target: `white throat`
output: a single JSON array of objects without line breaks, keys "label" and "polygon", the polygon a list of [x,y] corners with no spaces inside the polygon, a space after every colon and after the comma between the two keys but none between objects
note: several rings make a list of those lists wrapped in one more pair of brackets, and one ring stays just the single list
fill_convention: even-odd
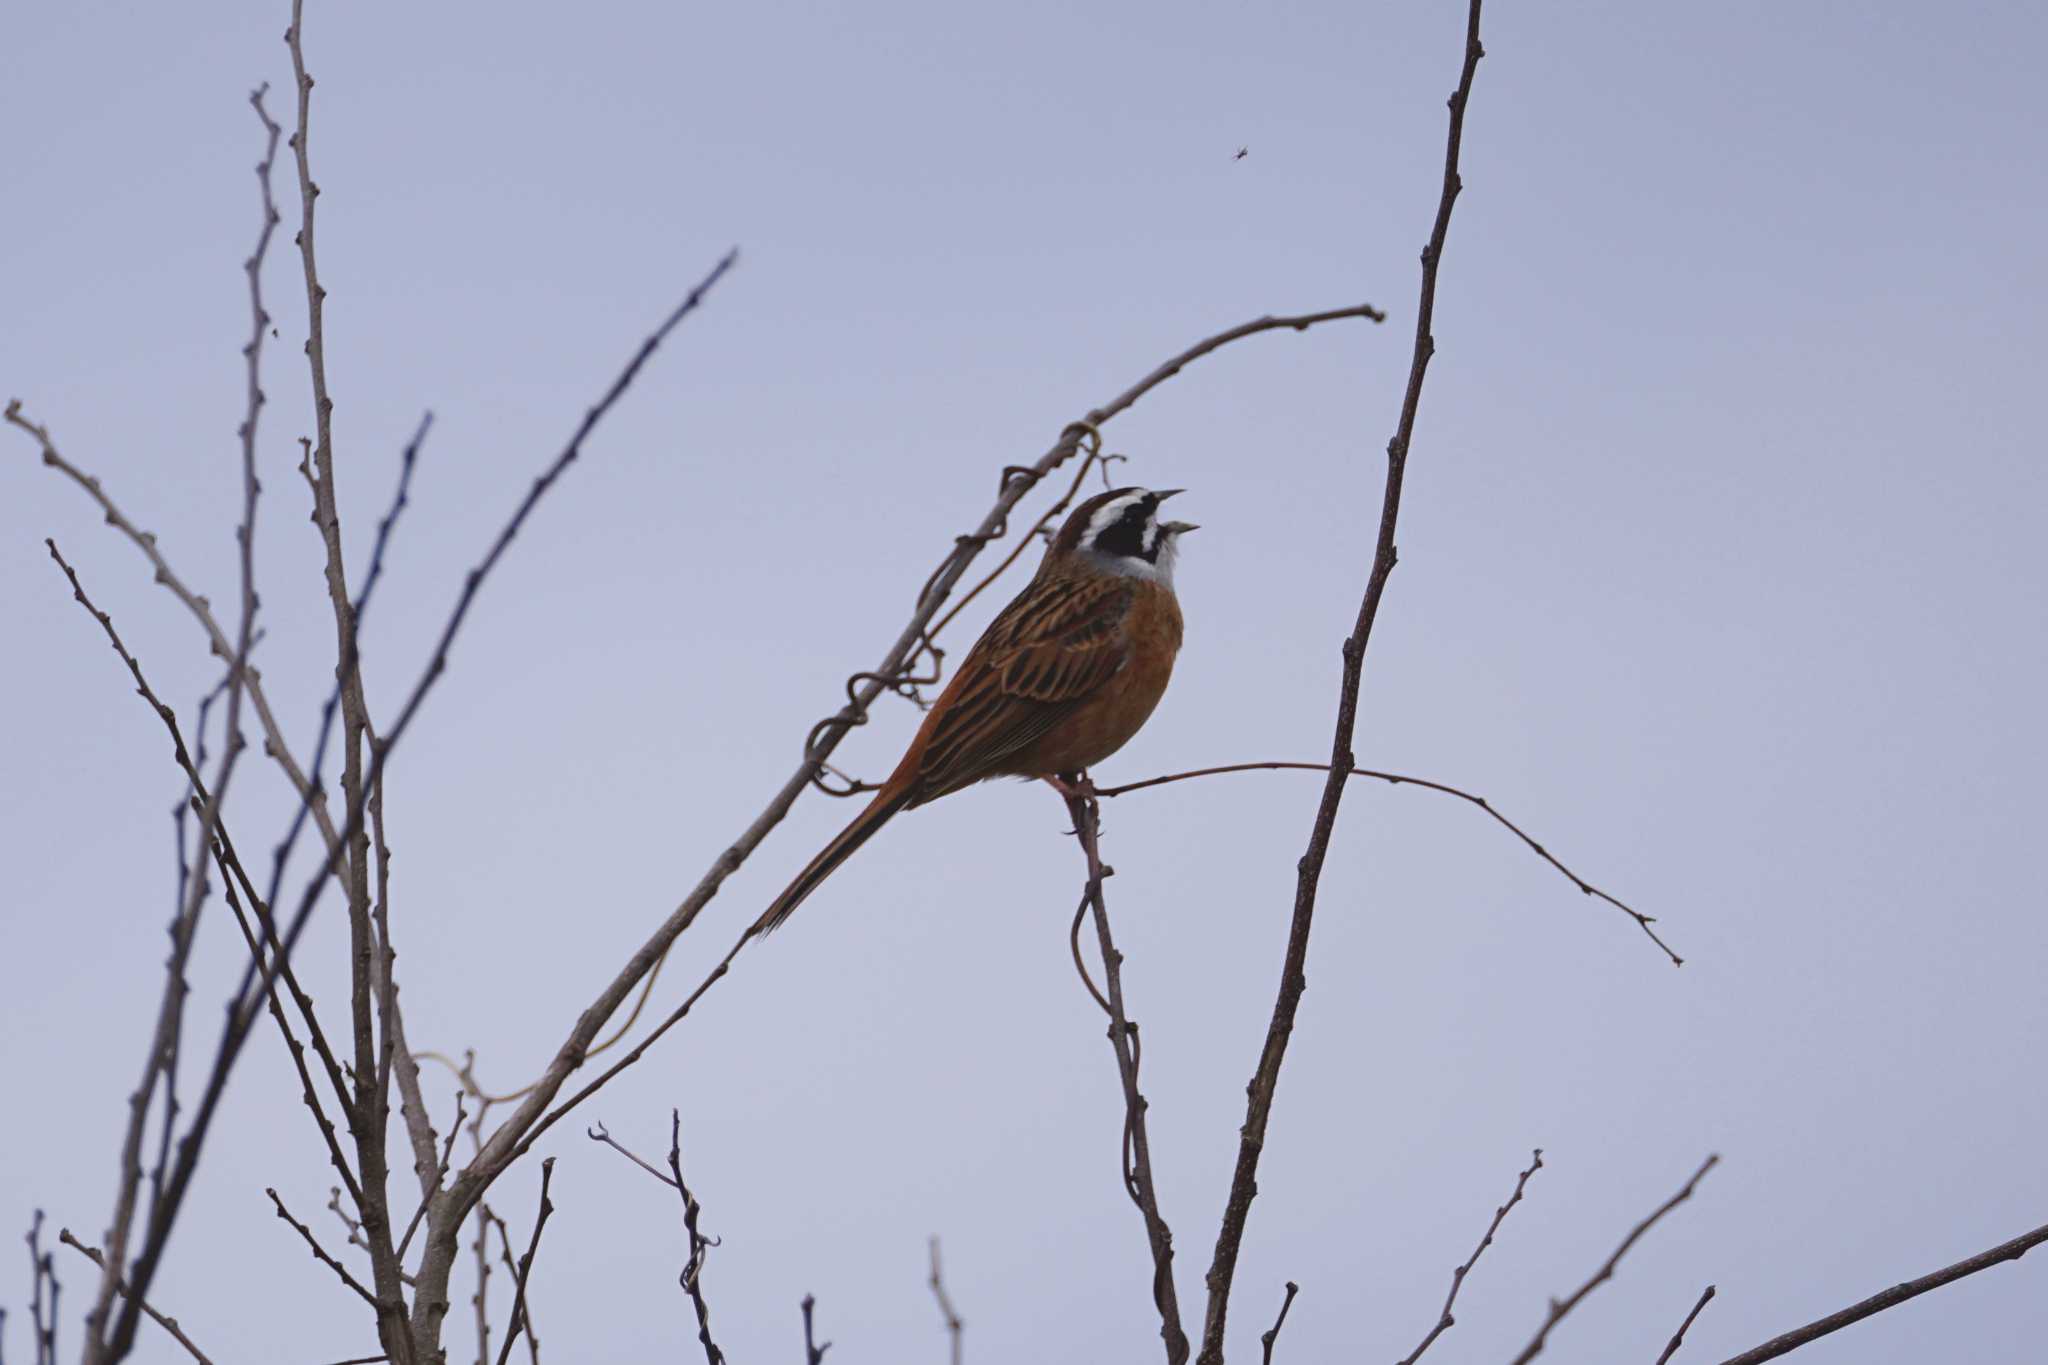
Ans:
[{"label": "white throat", "polygon": [[1160,529],[1155,531],[1162,539],[1155,562],[1121,555],[1109,555],[1090,549],[1079,551],[1093,566],[1106,573],[1160,583],[1167,588],[1172,589],[1177,558],[1177,537]]}]

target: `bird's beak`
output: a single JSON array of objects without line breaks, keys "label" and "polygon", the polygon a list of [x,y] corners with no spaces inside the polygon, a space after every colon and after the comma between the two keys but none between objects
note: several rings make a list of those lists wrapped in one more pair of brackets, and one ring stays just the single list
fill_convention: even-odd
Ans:
[{"label": "bird's beak", "polygon": [[1168,490],[1155,490],[1152,495],[1155,503],[1162,502],[1186,490],[1177,488]]},{"label": "bird's beak", "polygon": [[1178,521],[1162,523],[1161,529],[1171,534],[1179,535],[1201,528],[1196,524]]}]

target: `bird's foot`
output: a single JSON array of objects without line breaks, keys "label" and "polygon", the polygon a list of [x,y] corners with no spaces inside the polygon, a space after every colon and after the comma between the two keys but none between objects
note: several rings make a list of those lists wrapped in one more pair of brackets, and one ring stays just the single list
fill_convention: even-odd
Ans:
[{"label": "bird's foot", "polygon": [[1087,801],[1095,799],[1098,789],[1085,772],[1045,775],[1042,779],[1065,799],[1071,801]]}]

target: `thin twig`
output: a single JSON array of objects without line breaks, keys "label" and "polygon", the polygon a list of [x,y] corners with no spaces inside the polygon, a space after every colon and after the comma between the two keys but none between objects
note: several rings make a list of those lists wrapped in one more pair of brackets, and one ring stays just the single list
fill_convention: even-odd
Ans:
[{"label": "thin twig", "polygon": [[1121,979],[1122,956],[1113,943],[1102,882],[1113,872],[1101,861],[1099,843],[1099,809],[1085,786],[1064,797],[1087,867],[1084,896],[1094,918],[1104,970],[1104,993],[1110,1022],[1108,1030],[1120,1076],[1125,1104],[1124,1145],[1126,1150],[1125,1181],[1142,1214],[1154,1268],[1153,1294],[1169,1365],[1183,1365],[1191,1350],[1182,1324],[1172,1270],[1172,1234],[1160,1210],[1150,1162],[1149,1138],[1145,1118],[1148,1105],[1138,1086],[1138,1029],[1125,1010]]},{"label": "thin twig", "polygon": [[[696,306],[712,283],[731,265],[729,254],[646,342],[600,403],[587,413],[571,443],[534,485],[481,564],[469,574],[455,610],[439,637],[432,663],[412,691],[399,719],[378,749],[365,780],[365,800],[375,792],[389,756],[433,684],[445,670],[450,644],[484,579],[543,494],[579,454],[583,438],[612,406],[663,338]],[[178,1205],[193,1179],[203,1141],[254,1017],[254,1004],[296,945],[324,888],[326,871],[307,883],[282,942],[282,949],[258,972],[246,977],[229,1014],[205,1093],[198,1107],[164,1200],[169,1214],[159,1229],[153,1221],[151,1243],[138,1263],[136,1282],[145,1290]],[[426,1301],[434,1303],[445,1288],[448,1254],[442,1251],[433,1266],[423,1265],[419,1278]],[[452,1201],[447,1227],[458,1227],[482,1187],[471,1181],[464,1195]],[[337,844],[350,847],[365,819],[365,809],[353,801]]]},{"label": "thin twig", "polygon": [[[528,1150],[546,1131],[619,1074],[633,1065],[674,1026],[682,1021],[717,982],[727,975],[740,951],[754,938],[752,926],[739,937],[690,994],[633,1048],[585,1085],[540,1118],[510,1150],[503,1160],[507,1165]],[[490,1139],[494,1144],[506,1129],[502,1128]],[[478,1161],[472,1161],[468,1171],[478,1170]]]},{"label": "thin twig", "polygon": [[1817,1339],[1938,1288],[2004,1262],[2017,1260],[2034,1247],[2048,1242],[2048,1225],[2044,1225],[1975,1255],[1915,1279],[1892,1286],[1849,1307],[1781,1335],[1725,1361],[1721,1365],[1758,1365],[1786,1354]]},{"label": "thin twig", "polygon": [[[434,1163],[437,1139],[424,1097],[418,1062],[406,1036],[395,972],[395,950],[391,942],[389,914],[390,851],[384,821],[385,785],[381,783],[367,800],[373,847],[376,858],[376,901],[373,916],[379,939],[380,997],[385,1003],[385,1029],[379,1061],[395,1077],[400,1093],[401,1118],[414,1151],[414,1167],[423,1200],[432,1199],[445,1175],[446,1162]],[[373,747],[378,743],[375,726],[365,726],[366,739]]]},{"label": "thin twig", "polygon": [[1298,1283],[1291,1281],[1286,1281],[1283,1301],[1273,1326],[1261,1335],[1263,1365],[1272,1365],[1274,1348],[1292,1304],[1299,1291]]},{"label": "thin twig", "polygon": [[1494,1236],[1511,1210],[1522,1198],[1528,1180],[1543,1166],[1541,1149],[1535,1149],[1529,1166],[1521,1172],[1509,1199],[1496,1209],[1495,1215],[1471,1256],[1454,1270],[1451,1285],[1437,1321],[1414,1350],[1397,1365],[1414,1365],[1442,1334],[1454,1325],[1453,1306],[1465,1280],[1482,1254],[1492,1243]]},{"label": "thin twig", "polygon": [[342,1190],[337,1186],[331,1186],[328,1207],[345,1229],[349,1245],[367,1249],[367,1245],[363,1236],[360,1220],[346,1210],[342,1205]]},{"label": "thin twig", "polygon": [[381,1314],[382,1308],[372,1291],[361,1284],[341,1262],[325,1251],[309,1227],[291,1215],[274,1188],[266,1188],[265,1192],[274,1204],[277,1216],[296,1230],[308,1247],[315,1259],[328,1267],[375,1311]]},{"label": "thin twig", "polygon": [[680,1162],[680,1110],[672,1110],[671,1148],[669,1154],[670,1174],[666,1174],[613,1138],[601,1122],[585,1130],[590,1139],[608,1146],[681,1196],[689,1256],[679,1278],[679,1283],[691,1300],[698,1326],[698,1336],[706,1354],[708,1365],[721,1365],[725,1357],[710,1335],[708,1306],[702,1294],[701,1275],[706,1252],[719,1244],[717,1239],[704,1236],[697,1228],[701,1207],[683,1179]]},{"label": "thin twig", "polygon": [[1686,1333],[1702,1311],[1715,1296],[1717,1289],[1711,1283],[1704,1290],[1657,1359],[1654,1365],[1667,1365],[1683,1343]]},{"label": "thin twig", "polygon": [[30,1253],[32,1273],[31,1323],[37,1365],[57,1365],[57,1327],[61,1294],[61,1282],[55,1271],[53,1254],[41,1248],[40,1237],[45,1216],[43,1209],[34,1210],[30,1229],[25,1238]]},{"label": "thin twig", "polygon": [[[204,761],[188,752],[174,710],[153,691],[137,659],[122,640],[108,612],[100,610],[85,591],[79,577],[53,541],[45,539],[48,553],[69,582],[74,599],[98,624],[135,683],[137,693],[151,707],[170,735],[174,758],[185,777],[196,809],[202,812],[211,797],[198,765]],[[324,1138],[331,1162],[355,1199],[358,1186],[339,1145],[335,1126],[326,1113],[306,1064],[303,1048],[284,1013],[273,983],[265,998],[301,1080],[302,1096]],[[218,824],[210,850],[223,876],[223,891],[253,955],[262,954],[236,893],[237,881],[267,924],[267,910],[255,895],[223,823]],[[349,1095],[310,1002],[287,966],[282,975],[310,1029],[310,1038],[325,1068],[346,1119],[350,1111]],[[156,1186],[156,1201],[161,1201],[161,1179]],[[203,865],[197,875],[204,878]]]},{"label": "thin twig", "polygon": [[[223,877],[222,888],[227,903],[253,959],[262,961],[265,938],[273,949],[277,948],[270,908],[256,893],[224,824],[209,850]],[[354,1201],[360,1202],[360,1185],[341,1148],[334,1123],[328,1118],[305,1059],[305,1050],[292,1029],[277,994],[275,978],[266,989],[265,1000],[299,1076],[302,1096],[322,1135],[331,1163]],[[324,1069],[345,1122],[354,1125],[353,1106],[346,1083],[311,1001],[288,963],[282,963],[279,974],[307,1026],[308,1038]],[[245,897],[254,913],[255,926],[242,903]]]},{"label": "thin twig", "polygon": [[[487,1224],[495,1227],[498,1233],[500,1260],[508,1274],[517,1275],[517,1263],[510,1236],[509,1225],[486,1204],[481,1202],[478,1206],[479,1214],[485,1218]],[[540,1365],[540,1347],[533,1307],[533,1296],[529,1285],[524,1307],[525,1337],[529,1350],[530,1365]]]},{"label": "thin twig", "polygon": [[1698,1184],[1718,1162],[1718,1155],[1710,1155],[1679,1190],[1634,1227],[1596,1272],[1566,1298],[1551,1300],[1543,1323],[1529,1343],[1515,1359],[1512,1365],[1528,1365],[1545,1347],[1549,1333],[1598,1286],[1611,1278],[1619,1262],[1638,1240],[1668,1213],[1691,1198]]},{"label": "thin twig", "polygon": [[[1603,901],[1627,914],[1678,967],[1684,960],[1670,948],[1652,928],[1657,918],[1641,913],[1604,890],[1582,878],[1483,796],[1434,780],[1391,772],[1353,767],[1349,777],[1379,780],[1395,786],[1409,785],[1449,795],[1479,808],[1570,881],[1583,894]],[[1108,798],[1189,779],[1247,771],[1282,770],[1330,772],[1330,764],[1286,761],[1264,761],[1217,766],[1179,772],[1099,790],[1097,796]]]},{"label": "thin twig", "polygon": [[[584,441],[630,386],[647,361],[672,332],[698,305],[737,260],[737,251],[728,252],[649,335],[600,400],[587,411],[565,447],[534,481],[477,566],[468,572],[454,606],[437,639],[428,664],[374,752],[358,801],[352,797],[343,830],[343,845],[352,846],[365,824],[365,804],[378,788],[390,756],[404,736],[426,698],[446,670],[452,646],[482,586],[543,497],[580,456]],[[287,953],[294,947],[324,888],[324,877],[308,882],[284,939]],[[459,1177],[455,1187],[463,1192],[451,1213],[458,1224],[485,1185]]]},{"label": "thin twig", "polygon": [[453,1148],[458,1138],[465,1116],[463,1092],[458,1091],[456,1097],[456,1112],[440,1154],[433,1178],[427,1193],[423,1195],[402,1236],[397,1244],[396,1255],[402,1260],[413,1236],[431,1203],[433,1191],[437,1191],[451,1163]]},{"label": "thin twig", "polygon": [[[167,1331],[201,1365],[211,1365],[211,1361],[183,1331],[176,1319],[166,1316],[144,1301],[142,1311]],[[98,1249],[87,1245],[77,1239],[68,1228],[60,1229],[60,1240],[83,1254],[97,1266],[105,1270],[104,1257]],[[127,1294],[127,1284],[116,1274],[117,1292]]]},{"label": "thin twig", "polygon": [[[301,217],[295,240],[301,262],[307,313],[306,357],[314,418],[313,464],[314,521],[323,542],[325,580],[335,626],[336,682],[343,718],[342,788],[351,817],[343,842],[349,951],[354,1127],[362,1193],[358,1206],[380,1306],[379,1337],[387,1353],[402,1362],[411,1360],[412,1346],[403,1304],[401,1260],[394,1246],[388,1184],[389,1069],[381,1063],[377,1032],[381,1016],[388,1037],[390,992],[375,989],[380,976],[388,986],[389,974],[378,972],[373,927],[365,792],[364,741],[368,718],[361,671],[359,624],[392,524],[404,506],[417,448],[432,418],[424,419],[403,460],[397,502],[379,532],[371,579],[365,581],[362,604],[351,600],[342,546],[332,436],[332,403],[325,368],[324,309],[327,291],[320,281],[316,261],[317,185],[312,177],[310,135],[313,82],[305,60],[303,0],[292,0],[291,22],[285,36],[294,75],[297,122],[289,142],[294,153]],[[303,802],[275,866],[268,902],[276,904],[286,858],[307,809]],[[315,752],[312,781],[317,788],[320,756]],[[332,706],[322,722],[322,747]]]},{"label": "thin twig", "polygon": [[1351,749],[1364,658],[1386,584],[1396,562],[1395,539],[1405,468],[1427,366],[1435,348],[1432,325],[1438,267],[1460,182],[1458,162],[1463,122],[1476,66],[1482,55],[1479,34],[1481,0],[1470,0],[1464,56],[1458,88],[1452,95],[1442,186],[1430,239],[1424,251],[1414,346],[1397,429],[1387,448],[1387,464],[1374,561],[1353,629],[1343,646],[1343,665],[1330,767],[1304,855],[1298,863],[1297,883],[1279,989],[1248,1095],[1236,1162],[1206,1282],[1208,1292],[1199,1365],[1222,1365],[1229,1300],[1281,1068],[1306,983],[1305,964],[1319,881],[1354,758]]},{"label": "thin twig", "polygon": [[[473,1308],[477,1338],[477,1365],[491,1365],[490,1344],[491,1331],[488,1308],[488,1281],[492,1271],[489,1255],[488,1235],[494,1215],[488,1205],[480,1202],[477,1208],[476,1239],[472,1245],[476,1264],[476,1287],[471,1300]],[[511,1272],[516,1276],[516,1263]]]},{"label": "thin twig", "polygon": [[[350,628],[345,645],[341,648],[335,681],[323,703],[320,722],[311,755],[309,790],[321,791],[322,769],[336,714],[342,710],[348,689],[361,690],[360,630],[383,572],[387,548],[399,517],[409,504],[409,488],[421,449],[434,421],[432,412],[425,413],[401,452],[399,477],[393,498],[378,526],[363,587],[349,608]],[[274,852],[269,899],[277,896],[298,837],[309,814],[318,808],[315,801],[303,797]],[[355,854],[352,850],[347,859],[352,865]],[[367,718],[363,730],[368,734]]]},{"label": "thin twig", "polygon": [[[477,1240],[471,1243],[471,1250],[477,1251],[477,1290],[469,1296],[469,1306],[477,1318],[477,1365],[492,1365],[492,1220],[499,1217],[492,1213],[492,1206],[477,1200]],[[515,1280],[518,1275],[518,1262],[507,1260],[506,1269]],[[506,1231],[506,1245],[512,1243],[512,1234]]]},{"label": "thin twig", "polygon": [[262,686],[260,670],[253,667],[235,668],[233,645],[212,611],[210,599],[189,589],[162,552],[156,534],[142,529],[109,497],[100,479],[75,465],[59,451],[45,425],[34,422],[24,413],[19,398],[8,403],[3,419],[28,434],[39,444],[41,463],[64,474],[94,501],[107,524],[114,527],[149,560],[156,583],[162,585],[189,611],[206,635],[212,655],[224,661],[231,670],[222,687],[241,676],[264,736],[264,752],[276,762],[300,800],[311,803],[315,822],[320,832],[340,876],[340,838],[325,803],[325,793],[313,786],[290,752]]},{"label": "thin twig", "polygon": [[554,1209],[548,1194],[554,1158],[543,1159],[539,1209],[534,1229],[526,1251],[520,1258],[516,1280],[515,1298],[505,1337],[497,1358],[497,1365],[506,1365],[513,1345],[525,1325],[525,1301],[532,1265],[545,1224]]},{"label": "thin twig", "polygon": [[592,1140],[608,1146],[664,1184],[674,1188],[679,1188],[676,1181],[653,1165],[630,1150],[611,1136],[604,1124],[600,1122],[586,1129],[586,1135]]},{"label": "thin twig", "polygon": [[934,1236],[929,1239],[930,1267],[928,1281],[948,1332],[950,1365],[962,1365],[964,1321],[957,1312],[944,1283],[941,1260],[940,1239]]},{"label": "thin twig", "polygon": [[829,1340],[821,1344],[815,1341],[813,1319],[815,1304],[815,1296],[805,1294],[800,1304],[803,1325],[806,1357],[806,1365],[820,1365],[832,1344]]},{"label": "thin twig", "polygon": [[698,1326],[698,1338],[706,1356],[707,1365],[724,1365],[725,1357],[712,1338],[709,1323],[709,1308],[702,1291],[702,1272],[707,1251],[718,1244],[716,1239],[706,1237],[699,1229],[700,1204],[685,1182],[681,1167],[680,1148],[680,1109],[672,1109],[672,1124],[669,1163],[673,1186],[680,1194],[688,1248],[688,1259],[679,1276],[679,1283],[690,1299]]},{"label": "thin twig", "polygon": [[[128,1272],[131,1287],[109,1329],[117,1279],[127,1264],[134,1215],[139,1143],[156,1075],[163,1075],[168,1101],[175,1082],[166,1066],[188,988],[183,976],[210,880],[203,875],[194,878],[176,928],[157,1025],[142,1083],[131,1099],[129,1129],[123,1142],[114,1216],[105,1239],[105,1263],[94,1305],[87,1317],[86,1365],[114,1365],[130,1352],[162,1249],[181,1202],[186,1183],[176,1178],[155,1181],[141,1250]],[[244,263],[251,313],[251,337],[243,348],[246,395],[244,415],[238,429],[242,470],[242,508],[236,535],[240,575],[240,621],[230,667],[222,754],[210,795],[203,803],[195,836],[202,848],[215,839],[243,743],[240,725],[258,604],[254,574],[254,540],[259,490],[256,451],[259,418],[266,401],[261,382],[261,353],[271,320],[261,297],[261,269],[279,217],[271,195],[270,174],[280,129],[262,103],[267,86],[250,94],[250,102],[266,133],[265,151],[255,170],[261,193],[262,222],[254,249]],[[179,1148],[179,1173],[197,1156],[197,1118]]]}]

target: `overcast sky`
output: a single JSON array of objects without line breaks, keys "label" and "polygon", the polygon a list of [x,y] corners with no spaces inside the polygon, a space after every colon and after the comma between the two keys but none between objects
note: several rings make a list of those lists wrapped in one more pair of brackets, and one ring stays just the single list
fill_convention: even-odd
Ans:
[{"label": "overcast sky", "polygon": [[[1559,1361],[1650,1361],[1705,1284],[1720,1286],[1680,1360],[1708,1361],[2048,1220],[2041,820],[2044,542],[2044,18],[2032,4],[1502,4],[1490,11],[1394,576],[1367,666],[1358,757],[1482,791],[1584,875],[1657,915],[1684,969],[1469,808],[1423,791],[1357,787],[1344,804],[1234,1300],[1233,1359],[1252,1359],[1287,1278],[1303,1287],[1276,1359],[1389,1361],[1411,1349],[1532,1146],[1546,1156],[1432,1358],[1498,1361],[1711,1151],[1724,1163],[1551,1341]],[[312,6],[307,25],[339,484],[356,573],[420,412],[438,416],[365,645],[371,706],[389,718],[488,537],[652,323],[733,242],[743,262],[657,359],[515,545],[389,775],[395,923],[411,1034],[509,1089],[535,1075],[578,1011],[782,782],[810,725],[894,639],[929,568],[986,509],[999,473],[1187,343],[1250,317],[1375,301],[1391,319],[1252,338],[1196,365],[1108,428],[1130,482],[1184,487],[1186,651],[1161,711],[1099,778],[1327,752],[1342,638],[1363,585],[1462,36],[1462,4],[693,6]],[[713,1251],[704,1285],[734,1361],[799,1360],[797,1299],[814,1292],[835,1363],[944,1359],[923,1257],[936,1232],[974,1362],[1156,1359],[1143,1231],[1118,1182],[1119,1083],[1065,944],[1081,863],[1048,792],[1003,783],[904,816],[582,1117],[653,1154],[677,1105]],[[228,603],[258,130],[247,89],[290,84],[281,0],[188,7],[24,6],[11,16],[0,124],[12,132],[0,245],[0,383],[150,531],[195,588]],[[164,958],[175,782],[161,730],[43,552],[54,534],[166,696],[187,710],[216,677],[198,631],[88,503],[10,429],[0,450],[0,700],[12,722],[1,800],[1,1228],[23,1229],[34,1206],[96,1240]],[[1129,796],[1106,812],[1111,900],[1144,1039],[1153,1151],[1193,1323],[1319,784],[1258,773]],[[253,1040],[154,1296],[219,1361],[319,1362],[375,1350],[364,1313],[270,1213],[267,1184],[334,1242],[327,1170],[275,1036]],[[674,1198],[567,1122],[536,1148],[560,1159],[532,1300],[548,1360],[688,1358]],[[259,541],[266,683],[296,745],[310,745],[333,648],[294,438],[309,430],[290,176],[281,162]],[[1828,1339],[1802,1362],[2031,1361],[2048,1333],[2048,1270],[2030,1257]],[[715,901],[661,984],[669,1004],[851,812],[812,794]],[[232,820],[245,848],[276,838],[283,782],[251,753]],[[192,1036],[210,1038],[237,951],[213,919],[195,971]],[[916,714],[892,701],[839,754],[870,778],[893,765]],[[343,934],[331,904],[302,955],[332,1018],[345,1001]],[[493,1196],[523,1236],[539,1176],[529,1160]],[[956,648],[1001,605],[994,593],[967,610]],[[92,1269],[63,1251],[70,1309]],[[146,1328],[137,1359],[179,1358]]]}]

